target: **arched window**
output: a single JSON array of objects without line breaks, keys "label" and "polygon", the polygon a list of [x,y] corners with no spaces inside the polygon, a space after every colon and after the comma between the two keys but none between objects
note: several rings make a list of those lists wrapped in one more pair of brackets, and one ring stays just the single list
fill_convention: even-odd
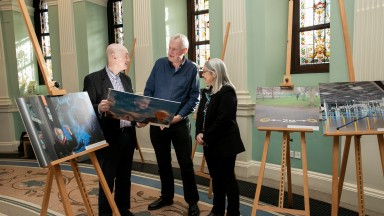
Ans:
[{"label": "arched window", "polygon": [[123,20],[123,15],[122,0],[108,0],[107,6],[108,26],[108,32],[109,44],[113,43],[117,43],[122,44],[124,43]]},{"label": "arched window", "polygon": [[[34,22],[36,35],[40,45],[47,67],[47,74],[46,75],[49,80],[53,80],[52,69],[51,47],[50,42],[49,26],[48,11],[48,6],[45,0],[34,0],[33,5],[35,10],[34,15]],[[44,84],[44,78],[41,71],[40,67],[38,67],[39,75],[39,82],[40,84]]]},{"label": "arched window", "polygon": [[188,0],[187,6],[188,20],[188,37],[190,41],[190,45],[188,55],[189,59],[190,59],[198,64],[200,72],[201,72],[205,62],[210,59],[210,42],[209,19],[209,0]]},{"label": "arched window", "polygon": [[329,72],[329,65],[331,57],[330,42],[331,42],[330,33],[330,5],[331,0],[295,0],[294,3],[292,33],[292,57],[291,74],[308,73]]}]

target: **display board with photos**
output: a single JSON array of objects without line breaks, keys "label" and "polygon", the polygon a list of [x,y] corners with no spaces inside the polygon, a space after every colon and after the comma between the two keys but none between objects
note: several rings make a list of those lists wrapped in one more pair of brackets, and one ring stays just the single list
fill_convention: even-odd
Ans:
[{"label": "display board with photos", "polygon": [[315,131],[319,130],[320,99],[318,87],[309,86],[311,87],[296,87],[289,89],[278,87],[257,87],[256,91],[255,122],[254,121],[255,127],[282,128],[305,129],[311,129]]},{"label": "display board with photos", "polygon": [[88,95],[86,92],[79,92],[77,93],[72,93],[61,96],[33,96],[18,98],[16,102],[22,119],[27,132],[40,167],[46,167],[53,161],[77,154],[84,151],[106,143],[105,139]]}]

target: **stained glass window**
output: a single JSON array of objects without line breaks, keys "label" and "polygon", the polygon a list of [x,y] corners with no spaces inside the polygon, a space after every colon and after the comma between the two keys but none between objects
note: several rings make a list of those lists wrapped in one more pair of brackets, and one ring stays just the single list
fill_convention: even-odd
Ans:
[{"label": "stained glass window", "polygon": [[16,44],[17,67],[18,73],[18,80],[20,92],[22,95],[27,94],[33,94],[35,86],[37,85],[35,75],[35,67],[33,61],[33,48],[31,40],[29,38],[25,38],[20,41],[17,41]]},{"label": "stained glass window", "polygon": [[[40,46],[46,63],[47,69],[47,74],[46,75],[49,80],[53,80],[52,67],[51,44],[50,44],[49,21],[48,10],[48,6],[45,0],[35,0],[34,2],[35,14],[35,27],[36,35],[39,41]],[[39,82],[40,84],[44,84],[44,79],[41,72],[41,70],[39,67]]]},{"label": "stained glass window", "polygon": [[188,35],[190,42],[190,48],[188,53],[188,57],[193,61],[197,63],[201,72],[206,61],[210,59],[210,42],[209,19],[209,0],[188,0],[188,15],[189,21],[188,19],[189,27]]},{"label": "stained glass window", "polygon": [[330,0],[301,0],[299,1],[294,1],[293,28],[292,59],[292,73],[329,72],[329,64],[331,59],[330,38]]},{"label": "stained glass window", "polygon": [[109,42],[112,43],[116,43],[123,44],[124,42],[123,21],[123,13],[122,0],[109,0],[108,3],[108,20],[109,38]]}]

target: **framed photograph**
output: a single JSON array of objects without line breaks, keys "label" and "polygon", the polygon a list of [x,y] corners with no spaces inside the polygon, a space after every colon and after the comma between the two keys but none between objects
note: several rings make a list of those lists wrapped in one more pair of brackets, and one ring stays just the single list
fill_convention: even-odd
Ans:
[{"label": "framed photograph", "polygon": [[45,167],[50,163],[56,160],[77,154],[81,152],[106,143],[88,94],[85,92],[67,94],[62,96],[31,96],[16,99],[16,103],[33,148],[35,154],[40,166]]},{"label": "framed photograph", "polygon": [[255,119],[255,127],[287,128],[298,128],[296,129],[308,128],[315,131],[319,130],[319,124],[320,102],[318,87],[295,87],[291,89],[287,89],[279,87],[257,87],[256,94]]},{"label": "framed photograph", "polygon": [[118,91],[113,89],[109,89],[108,100],[112,101],[112,104],[110,108],[110,112],[108,114],[115,118],[120,119],[145,123],[147,123],[160,126],[169,127],[170,124],[175,114],[178,110],[180,106],[180,102],[178,102],[151,97],[144,96],[131,93]]},{"label": "framed photograph", "polygon": [[320,99],[321,97],[323,127],[324,133],[343,132],[365,132],[384,131],[384,81],[361,81],[359,82],[347,82],[325,83],[320,83]]}]

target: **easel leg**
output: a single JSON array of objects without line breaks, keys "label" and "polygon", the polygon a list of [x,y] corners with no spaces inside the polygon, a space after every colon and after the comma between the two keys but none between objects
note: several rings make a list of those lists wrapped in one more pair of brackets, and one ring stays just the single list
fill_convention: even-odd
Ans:
[{"label": "easel leg", "polygon": [[270,142],[271,131],[267,131],[266,134],[266,139],[265,137],[263,152],[262,157],[259,174],[257,184],[253,207],[252,212],[252,216],[256,215],[261,189],[264,172],[266,163],[266,159],[268,151],[269,142]]},{"label": "easel leg", "polygon": [[287,174],[288,192],[288,207],[293,208],[293,204],[292,187],[291,172],[291,168],[290,151],[290,133],[287,132],[287,139],[286,144],[287,142],[286,153],[286,158],[287,170]]},{"label": "easel leg", "polygon": [[209,189],[208,194],[208,198],[211,199],[212,199],[213,195],[213,189],[212,182],[212,178],[210,178]]},{"label": "easel leg", "polygon": [[363,179],[361,151],[361,136],[354,136],[355,144],[355,151],[356,171],[356,176],[357,184],[358,198],[359,212],[359,216],[365,215],[364,198],[364,192]]},{"label": "easel leg", "polygon": [[[209,188],[208,197],[210,200],[213,196],[213,192],[212,179],[209,174],[206,174],[207,176],[210,180]],[[205,156],[203,156],[201,164],[200,171],[202,173],[204,173],[205,166],[206,160],[205,161]]]},{"label": "easel leg", "polygon": [[282,155],[281,166],[280,185],[279,194],[279,198],[278,207],[280,208],[284,208],[284,197],[285,175],[287,150],[287,142],[289,142],[288,137],[288,132],[283,132]]},{"label": "easel leg", "polygon": [[65,213],[65,215],[73,215],[73,214],[69,201],[67,194],[68,195],[65,185],[62,173],[59,164],[57,164],[52,166],[52,170],[53,170],[55,174],[56,180],[60,195],[62,200]]},{"label": "easel leg", "polygon": [[191,158],[193,161],[195,153],[195,152],[197,148],[198,142],[197,144],[197,140],[196,139],[192,150]]},{"label": "easel leg", "polygon": [[[212,179],[208,173],[207,175],[204,171],[205,167],[205,161],[206,163],[205,157],[203,154],[202,161],[200,167],[200,171],[197,173],[196,174],[206,178],[208,178],[210,179],[208,195],[208,197],[210,200],[213,196]],[[194,147],[193,145],[191,156],[192,161],[194,158],[195,153],[198,145],[197,140],[195,140]]]},{"label": "easel leg", "polygon": [[343,188],[343,186],[345,175],[348,158],[350,148],[351,138],[353,136],[346,136],[345,144],[343,153],[341,166],[340,173],[339,183],[338,190],[338,206],[340,205],[340,201]]},{"label": "easel leg", "polygon": [[144,163],[144,158],[142,153],[141,148],[138,142],[137,145],[136,150],[138,150],[141,158],[142,163]]},{"label": "easel leg", "polygon": [[95,215],[95,214],[89,201],[89,197],[88,197],[86,189],[80,173],[78,165],[76,161],[72,159],[70,162],[73,172],[79,188],[79,190],[83,199],[84,203],[85,206],[88,213],[88,215]]},{"label": "easel leg", "polygon": [[333,156],[332,162],[333,166],[332,171],[332,216],[337,216],[338,214],[338,206],[339,208],[338,201],[338,173],[339,163],[338,159],[339,147],[339,136],[334,136],[333,139],[333,151],[332,158]]},{"label": "easel leg", "polygon": [[120,213],[113,198],[110,190],[106,182],[106,180],[103,173],[101,169],[98,161],[94,152],[90,152],[89,155],[92,162],[94,166],[96,172],[99,178],[100,184],[102,187],[109,203],[111,207],[112,211],[115,216],[120,216]]},{"label": "easel leg", "polygon": [[302,159],[303,178],[304,188],[304,202],[305,206],[304,211],[305,209],[305,215],[308,216],[310,215],[310,211],[309,194],[308,190],[309,188],[308,183],[307,164],[306,144],[305,137],[305,132],[301,132],[301,141]]},{"label": "easel leg", "polygon": [[51,191],[53,178],[54,172],[52,168],[53,167],[49,167],[48,173],[47,176],[46,183],[44,191],[44,195],[43,200],[42,207],[40,215],[42,216],[47,214],[48,205],[49,203],[50,193]]},{"label": "easel leg", "polygon": [[377,134],[379,148],[381,161],[382,166],[383,176],[384,178],[384,141],[383,134],[379,134],[378,136]]}]

